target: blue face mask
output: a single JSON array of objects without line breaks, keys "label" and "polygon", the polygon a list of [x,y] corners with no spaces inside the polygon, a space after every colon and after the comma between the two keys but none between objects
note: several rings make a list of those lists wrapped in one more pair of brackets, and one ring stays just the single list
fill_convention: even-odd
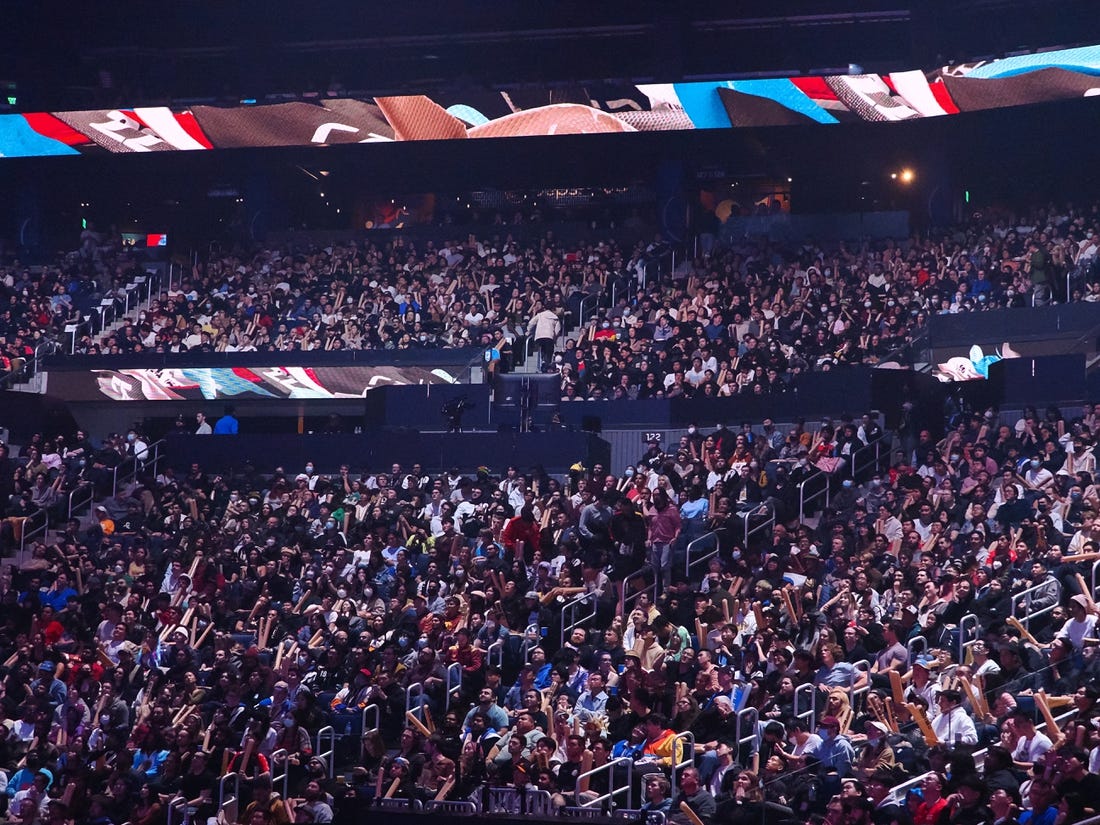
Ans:
[{"label": "blue face mask", "polygon": [[845,488],[850,488],[854,485],[853,484],[852,480],[848,479],[846,479],[842,482],[842,486]]}]

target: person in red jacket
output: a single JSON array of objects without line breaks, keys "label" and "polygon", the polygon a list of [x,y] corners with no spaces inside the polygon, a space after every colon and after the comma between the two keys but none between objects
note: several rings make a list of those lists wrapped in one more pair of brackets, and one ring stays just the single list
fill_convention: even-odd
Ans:
[{"label": "person in red jacket", "polygon": [[501,540],[505,548],[514,555],[517,547],[517,542],[523,542],[524,555],[530,558],[530,554],[540,546],[541,529],[535,519],[533,509],[530,505],[523,507],[519,515],[508,520],[501,535]]}]

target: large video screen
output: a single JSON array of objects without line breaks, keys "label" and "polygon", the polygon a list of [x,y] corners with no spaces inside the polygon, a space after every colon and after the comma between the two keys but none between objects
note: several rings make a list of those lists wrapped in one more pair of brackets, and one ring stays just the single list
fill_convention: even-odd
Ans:
[{"label": "large video screen", "polygon": [[148,369],[99,369],[49,372],[47,394],[63,397],[69,401],[173,401],[231,399],[264,400],[357,398],[376,388],[389,386],[456,383],[458,371],[451,367],[394,365],[390,366],[348,366],[314,367],[279,366],[251,367],[203,367]]},{"label": "large video screen", "polygon": [[420,140],[444,140],[778,126],[808,124],[832,125],[858,121],[894,122],[1100,95],[1100,45],[970,63],[923,71],[637,85],[602,83],[597,87],[526,89],[373,98],[368,100],[334,99],[226,107],[196,106],[182,111],[161,107],[0,115],[0,157],[205,150],[231,148],[323,145]]}]

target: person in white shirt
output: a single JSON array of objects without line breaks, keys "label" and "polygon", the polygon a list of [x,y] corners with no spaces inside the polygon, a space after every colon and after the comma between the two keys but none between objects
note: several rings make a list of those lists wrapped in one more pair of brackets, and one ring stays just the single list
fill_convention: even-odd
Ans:
[{"label": "person in white shirt", "polygon": [[939,741],[952,746],[960,744],[975,745],[978,740],[976,728],[973,721],[962,706],[962,693],[956,690],[949,689],[938,692],[936,702],[940,712],[932,721],[932,728]]},{"label": "person in white shirt", "polygon": [[1030,771],[1034,763],[1042,757],[1052,746],[1052,742],[1044,733],[1036,731],[1034,721],[1029,713],[1018,707],[1010,715],[1010,720],[1013,731],[1017,737],[1017,744],[1013,751],[1012,756],[1015,765],[1019,770]]},{"label": "person in white shirt", "polygon": [[1081,593],[1072,597],[1068,606],[1070,617],[1057,633],[1056,637],[1068,640],[1076,651],[1081,651],[1084,638],[1094,638],[1097,621],[1097,617],[1089,613],[1089,603],[1087,597]]}]

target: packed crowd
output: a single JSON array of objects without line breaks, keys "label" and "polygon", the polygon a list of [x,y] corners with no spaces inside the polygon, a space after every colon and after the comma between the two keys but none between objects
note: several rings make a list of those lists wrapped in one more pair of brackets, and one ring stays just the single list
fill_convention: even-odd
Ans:
[{"label": "packed crowd", "polygon": [[[669,452],[652,443],[625,475],[578,465],[566,479],[519,470],[429,473],[419,464],[386,468],[287,468],[264,478],[248,467],[234,477],[148,466],[135,483],[97,502],[94,519],[33,540],[0,578],[0,753],[9,819],[27,824],[160,825],[181,796],[192,820],[219,816],[220,776],[238,776],[235,820],[252,825],[346,819],[373,798],[490,802],[486,788],[498,788],[496,811],[546,813],[575,804],[626,805],[693,823],[1074,823],[1095,811],[1100,760],[1097,611],[1087,584],[1100,537],[1100,495],[1094,483],[1097,412],[1090,405],[1069,421],[1054,409],[1002,422],[994,410],[968,418],[938,442],[926,430],[897,441],[871,416],[810,430],[764,425],[686,433]],[[0,476],[51,485],[72,465],[80,471],[126,451],[121,438],[96,447],[78,440],[71,456],[55,437],[16,459],[0,454]],[[826,509],[800,515],[791,490],[822,467],[834,488]],[[851,447],[881,439],[903,446],[864,477],[851,479]],[[726,526],[717,555],[685,557],[690,540]],[[777,523],[744,546],[741,517],[773,513]],[[7,540],[23,518],[22,502],[5,498]],[[333,727],[333,753],[319,732]]]},{"label": "packed crowd", "polygon": [[[538,350],[542,369],[561,372],[564,398],[657,397],[783,392],[793,374],[851,363],[875,364],[904,357],[904,348],[932,314],[1027,306],[1051,300],[1100,300],[1100,280],[1095,267],[1100,221],[1096,210],[1051,205],[1018,216],[991,211],[933,235],[864,245],[781,245],[756,240],[717,245],[706,257],[672,259],[661,242],[625,244],[608,227],[602,240],[567,244],[549,230],[536,241],[519,241],[506,224],[482,228],[465,238],[445,237],[455,229],[442,226],[439,243],[417,243],[397,235],[389,242],[350,243],[319,249],[240,249],[204,260],[143,310],[109,333],[80,335],[74,349],[81,353],[319,351],[487,346],[499,350],[505,367]],[[132,256],[92,238],[63,265],[33,270],[17,265],[0,269],[0,349],[7,364],[29,356],[41,338],[59,337],[87,301],[116,293],[139,268]]]}]

